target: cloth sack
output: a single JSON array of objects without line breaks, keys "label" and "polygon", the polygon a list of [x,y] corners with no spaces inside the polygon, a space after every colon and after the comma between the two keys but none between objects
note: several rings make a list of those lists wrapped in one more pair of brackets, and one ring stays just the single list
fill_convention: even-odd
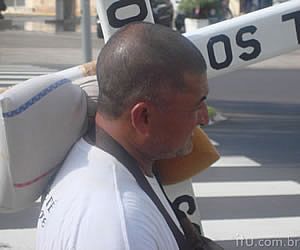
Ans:
[{"label": "cloth sack", "polygon": [[83,134],[86,130],[87,119],[87,102],[85,94],[79,86],[74,85],[70,79],[66,79],[56,74],[51,74],[34,78],[17,85],[9,89],[0,95],[0,157],[0,212],[13,212],[31,205],[35,200],[39,198],[51,177],[60,166],[71,147]]}]

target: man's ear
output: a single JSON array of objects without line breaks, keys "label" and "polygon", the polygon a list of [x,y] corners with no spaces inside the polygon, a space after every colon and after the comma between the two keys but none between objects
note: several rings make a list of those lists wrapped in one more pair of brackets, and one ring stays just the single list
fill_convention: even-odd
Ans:
[{"label": "man's ear", "polygon": [[130,112],[131,118],[131,122],[132,126],[136,129],[136,131],[144,135],[148,135],[149,133],[149,115],[150,109],[149,105],[145,102],[140,102],[136,104],[131,108],[131,114]]}]

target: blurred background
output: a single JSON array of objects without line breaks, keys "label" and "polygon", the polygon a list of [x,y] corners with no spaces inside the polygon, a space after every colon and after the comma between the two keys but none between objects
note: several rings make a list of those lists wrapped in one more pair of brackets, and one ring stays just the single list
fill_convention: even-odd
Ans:
[{"label": "blurred background", "polygon": [[[31,31],[57,32],[62,31],[80,31],[80,19],[81,15],[80,0],[0,0],[0,20],[0,30],[5,30],[9,29]],[[208,24],[214,23],[220,21],[236,16],[263,8],[268,7],[287,0],[151,0],[152,9],[154,14],[155,22],[168,26],[176,28],[181,31],[185,31],[184,22],[184,18],[205,19],[209,19]],[[90,0],[90,12],[92,28],[92,32],[97,32],[97,20],[96,5],[95,1]],[[101,33],[98,27],[98,34],[101,38]]]}]

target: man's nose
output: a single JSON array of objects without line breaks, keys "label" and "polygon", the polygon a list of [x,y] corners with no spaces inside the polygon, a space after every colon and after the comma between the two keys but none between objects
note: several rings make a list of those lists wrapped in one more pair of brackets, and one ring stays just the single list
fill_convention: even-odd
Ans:
[{"label": "man's nose", "polygon": [[209,123],[209,119],[207,106],[206,103],[203,103],[203,104],[199,110],[198,115],[198,125],[207,125]]}]

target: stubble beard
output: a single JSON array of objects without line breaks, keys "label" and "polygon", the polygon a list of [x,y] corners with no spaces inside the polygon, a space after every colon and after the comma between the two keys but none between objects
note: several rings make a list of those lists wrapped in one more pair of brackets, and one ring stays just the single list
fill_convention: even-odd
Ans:
[{"label": "stubble beard", "polygon": [[193,145],[192,136],[191,136],[184,146],[176,152],[176,157],[180,157],[185,156],[191,153],[193,149]]}]

